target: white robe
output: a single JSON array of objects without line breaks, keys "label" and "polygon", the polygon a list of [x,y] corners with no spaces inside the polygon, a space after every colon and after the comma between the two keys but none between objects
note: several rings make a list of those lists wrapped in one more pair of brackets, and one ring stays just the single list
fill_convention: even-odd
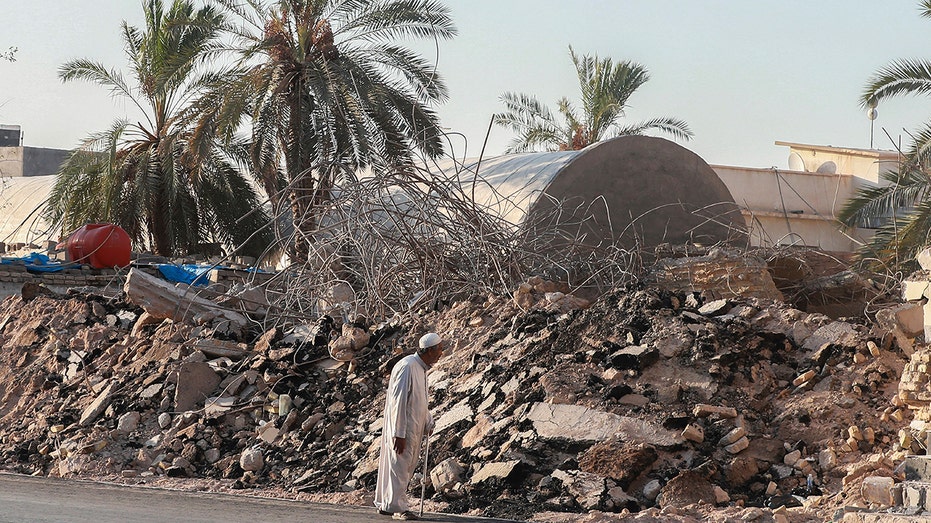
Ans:
[{"label": "white robe", "polygon": [[[431,428],[433,423],[428,406],[426,371],[429,367],[416,353],[399,360],[392,371],[387,391],[376,488],[374,503],[379,510],[395,513],[410,510],[406,494],[409,482],[420,458],[422,438],[425,432]],[[398,455],[393,448],[395,437],[407,439],[404,454]]]}]

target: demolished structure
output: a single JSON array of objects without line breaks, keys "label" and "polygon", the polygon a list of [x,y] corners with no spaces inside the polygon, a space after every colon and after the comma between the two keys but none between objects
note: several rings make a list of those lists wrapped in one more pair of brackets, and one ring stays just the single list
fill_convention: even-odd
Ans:
[{"label": "demolished structure", "polygon": [[[206,289],[162,281],[157,271],[135,262],[129,271],[108,271],[94,288],[68,289],[79,281],[49,285],[24,270],[0,267],[20,290],[0,302],[0,463],[8,471],[54,477],[89,477],[147,485],[269,493],[307,499],[371,504],[385,386],[392,365],[424,331],[437,331],[456,347],[429,375],[436,432],[432,436],[430,470],[420,473],[427,483],[429,510],[551,522],[739,519],[743,521],[823,520],[836,515],[853,522],[861,510],[894,510],[920,515],[927,508],[919,473],[902,470],[908,456],[926,452],[927,358],[921,314],[928,285],[906,286],[906,303],[891,298],[892,285],[850,271],[822,272],[800,252],[736,251],[698,245],[747,240],[728,191],[704,162],[674,143],[639,136],[609,141],[564,157],[534,178],[522,166],[534,165],[536,156],[505,157],[473,168],[490,179],[469,185],[469,169],[444,180],[364,179],[343,187],[316,259],[301,271],[266,274],[238,271],[231,280],[212,276]],[[397,215],[385,213],[399,187],[408,196]],[[565,276],[598,272],[602,277],[568,285]],[[595,198],[585,192],[595,181],[612,189]],[[561,245],[572,248],[535,251],[526,245]],[[614,246],[613,257],[591,247]],[[594,281],[600,294],[577,283]]]},{"label": "demolished structure", "polygon": [[[926,431],[917,430],[911,406],[924,397],[927,350],[914,343],[915,327],[904,315],[891,314],[885,327],[863,319],[833,319],[783,304],[763,261],[714,249],[702,256],[663,260],[650,277],[587,302],[560,285],[533,277],[508,296],[482,295],[420,311],[407,319],[376,323],[325,317],[314,323],[261,329],[272,306],[244,287],[205,300],[183,286],[167,286],[134,267],[120,292],[57,294],[41,289],[6,298],[0,305],[0,399],[0,461],[7,470],[38,475],[100,478],[137,484],[209,480],[213,490],[267,489],[293,496],[367,503],[375,481],[378,442],[388,365],[426,329],[441,332],[457,349],[430,373],[435,420],[428,485],[429,510],[541,521],[620,520],[704,520],[718,513],[749,521],[824,519],[834,514],[893,506],[904,475],[898,468],[908,454],[923,453]],[[925,508],[908,496],[914,513]],[[678,275],[691,272],[691,284]]]}]

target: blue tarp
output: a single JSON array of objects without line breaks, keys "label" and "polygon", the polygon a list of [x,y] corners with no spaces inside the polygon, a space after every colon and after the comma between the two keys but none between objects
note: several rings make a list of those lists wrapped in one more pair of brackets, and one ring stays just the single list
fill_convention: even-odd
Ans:
[{"label": "blue tarp", "polygon": [[208,274],[209,270],[216,268],[224,268],[208,264],[184,264],[180,265],[168,264],[157,264],[156,266],[163,277],[169,281],[183,283],[195,286],[206,286],[210,283]]},{"label": "blue tarp", "polygon": [[14,264],[17,262],[23,262],[28,272],[35,272],[39,273],[48,272],[58,272],[63,270],[68,267],[74,264],[63,264],[57,261],[53,262],[46,255],[39,253],[31,253],[22,257],[5,257],[0,260],[0,264]]}]

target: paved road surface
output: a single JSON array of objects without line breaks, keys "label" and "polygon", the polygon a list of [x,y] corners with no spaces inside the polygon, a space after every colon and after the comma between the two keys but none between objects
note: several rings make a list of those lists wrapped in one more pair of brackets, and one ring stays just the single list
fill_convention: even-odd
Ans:
[{"label": "paved road surface", "polygon": [[[203,523],[211,522],[232,523],[240,522],[365,523],[391,522],[391,517],[378,515],[373,508],[322,504],[224,494],[212,494],[115,485],[83,481],[0,474],[0,523],[99,523],[168,522]],[[466,523],[503,523],[507,520],[500,520],[426,513],[423,520],[435,522]]]}]

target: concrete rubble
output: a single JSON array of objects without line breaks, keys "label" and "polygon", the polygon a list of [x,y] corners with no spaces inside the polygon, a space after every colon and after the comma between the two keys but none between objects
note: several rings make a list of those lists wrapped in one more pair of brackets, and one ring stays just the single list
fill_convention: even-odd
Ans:
[{"label": "concrete rubble", "polygon": [[[122,294],[110,297],[86,292],[9,297],[0,303],[0,460],[5,470],[35,475],[144,481],[148,478],[209,478],[235,489],[279,488],[296,493],[371,493],[375,482],[388,365],[425,330],[440,331],[454,348],[429,375],[435,423],[426,491],[439,511],[538,521],[708,520],[716,512],[733,521],[865,520],[866,513],[917,515],[930,511],[923,461],[905,465],[907,457],[924,453],[931,433],[931,351],[924,346],[912,306],[890,303],[881,321],[828,317],[787,306],[756,260],[742,270],[733,258],[716,268],[714,255],[697,258],[692,274],[710,278],[689,287],[687,258],[664,263],[655,278],[587,300],[552,282],[533,277],[508,296],[477,296],[397,321],[338,320],[325,316],[316,321],[260,328],[270,306],[241,307],[227,295],[204,297],[132,275]],[[747,295],[709,288],[727,274],[739,276]],[[161,289],[157,300],[138,289]],[[185,313],[170,304],[192,304]]]}]

